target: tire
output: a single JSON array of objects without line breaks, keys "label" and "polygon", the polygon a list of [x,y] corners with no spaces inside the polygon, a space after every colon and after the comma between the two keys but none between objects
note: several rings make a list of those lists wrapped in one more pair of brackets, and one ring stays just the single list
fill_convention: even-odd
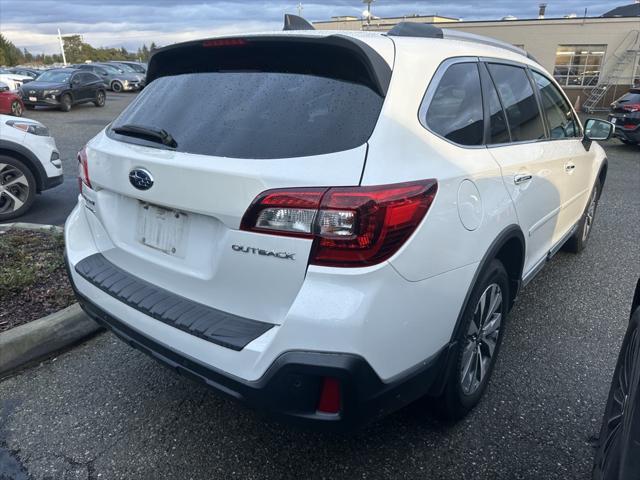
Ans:
[{"label": "tire", "polygon": [[23,113],[23,109],[22,105],[18,100],[14,100],[11,104],[11,113],[12,115],[17,117],[21,117]]},{"label": "tire", "polygon": [[31,206],[35,198],[37,187],[35,178],[27,166],[19,160],[12,157],[0,155],[0,221],[6,221],[17,217],[27,212]]},{"label": "tire", "polygon": [[585,249],[592,231],[599,198],[601,189],[600,181],[597,179],[590,195],[587,205],[579,222],[576,231],[567,241],[563,247],[564,250],[573,253],[579,253]]},{"label": "tire", "polygon": [[115,81],[112,82],[111,87],[112,91],[116,93],[118,93],[122,92],[124,87],[120,81],[115,80]]},{"label": "tire", "polygon": [[96,97],[93,103],[97,107],[104,107],[106,102],[106,92],[103,90],[98,90],[96,93]]},{"label": "tire", "polygon": [[68,112],[71,110],[72,106],[72,100],[71,96],[67,93],[63,94],[60,100],[60,104],[59,109],[64,112]]},{"label": "tire", "polygon": [[610,388],[602,424],[594,462],[593,475],[593,480],[619,480],[637,478],[640,471],[640,307],[631,319],[621,347]]},{"label": "tire", "polygon": [[[503,264],[494,258],[481,274],[473,288],[461,320],[456,339],[456,346],[452,349],[453,365],[448,374],[442,395],[436,403],[439,414],[447,420],[459,420],[478,404],[490,379],[504,334],[504,327],[509,305],[509,278]],[[492,300],[496,302],[494,307]]]}]

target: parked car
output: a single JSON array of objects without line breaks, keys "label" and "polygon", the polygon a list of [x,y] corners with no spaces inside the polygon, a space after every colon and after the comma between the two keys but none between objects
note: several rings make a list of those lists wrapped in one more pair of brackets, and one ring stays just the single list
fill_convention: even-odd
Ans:
[{"label": "parked car", "polygon": [[145,64],[141,62],[129,61],[112,61],[108,63],[121,64],[123,64],[128,66],[133,69],[136,73],[140,73],[141,74],[146,75],[147,69]]},{"label": "parked car", "polygon": [[126,73],[136,75],[139,79],[139,83],[138,85],[139,89],[143,89],[146,83],[146,73],[142,73],[133,68],[132,66],[126,63],[120,62],[109,62],[109,64],[119,69]]},{"label": "parked car", "polygon": [[26,76],[13,73],[7,69],[0,69],[0,81],[7,85],[11,91],[16,91],[25,83],[30,81],[31,77]]},{"label": "parked car", "polygon": [[640,143],[640,88],[632,88],[627,93],[611,104],[610,114],[608,118],[615,126],[615,131],[614,136],[620,139],[623,143],[630,144],[636,144]]},{"label": "parked car", "polygon": [[24,109],[24,105],[20,97],[16,92],[12,92],[6,84],[0,82],[0,114],[9,114],[18,117],[22,116]]},{"label": "parked car", "polygon": [[65,112],[70,111],[73,105],[91,102],[98,107],[104,107],[106,100],[106,92],[105,87],[101,79],[91,72],[85,72],[70,68],[47,70],[35,80],[22,88],[22,98],[26,108],[35,108],[35,106],[54,106]]},{"label": "parked car", "polygon": [[92,63],[88,64],[81,64],[75,65],[75,68],[91,71],[102,79],[106,86],[111,90],[117,93],[124,91],[134,91],[140,88],[143,78],[142,76],[136,73],[128,72],[109,64],[98,63]]},{"label": "parked car", "polygon": [[637,478],[640,471],[640,280],[638,280],[632,305],[630,319],[618,357],[610,388],[599,437],[599,443],[594,461],[593,480],[629,480]]},{"label": "parked car", "polygon": [[38,70],[24,67],[15,67],[8,69],[10,72],[16,74],[24,76],[29,77],[33,80],[35,80],[42,72],[42,70]]},{"label": "parked car", "polygon": [[13,219],[27,212],[33,203],[36,194],[63,183],[62,163],[54,139],[50,134],[48,128],[36,121],[28,119],[18,119],[4,115],[0,115],[0,222]]},{"label": "parked car", "polygon": [[479,402],[493,370],[509,312],[519,292],[561,247],[578,253],[587,246],[607,171],[606,153],[595,141],[608,139],[614,127],[608,122],[589,118],[583,128],[566,95],[545,69],[522,50],[501,41],[432,26],[402,23],[387,33],[311,31],[213,38],[177,44],[156,50],[149,63],[147,88],[78,154],[82,196],[65,224],[66,254],[71,282],[84,311],[132,345],[191,378],[279,417],[330,429],[352,428],[387,414],[423,396],[434,396],[447,418],[459,419]]}]

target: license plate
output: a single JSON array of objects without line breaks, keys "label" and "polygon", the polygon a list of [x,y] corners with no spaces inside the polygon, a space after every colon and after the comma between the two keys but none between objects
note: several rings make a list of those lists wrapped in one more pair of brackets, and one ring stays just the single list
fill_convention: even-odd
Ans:
[{"label": "license plate", "polygon": [[616,124],[617,120],[614,116],[612,119],[611,117],[611,122],[612,124]]},{"label": "license plate", "polygon": [[34,102],[38,101],[37,100],[37,97],[29,97],[29,101]]},{"label": "license plate", "polygon": [[188,217],[185,213],[156,206],[145,203],[140,203],[138,211],[138,220],[137,233],[138,241],[146,246],[163,252],[170,255],[183,256],[184,252],[184,238]]}]

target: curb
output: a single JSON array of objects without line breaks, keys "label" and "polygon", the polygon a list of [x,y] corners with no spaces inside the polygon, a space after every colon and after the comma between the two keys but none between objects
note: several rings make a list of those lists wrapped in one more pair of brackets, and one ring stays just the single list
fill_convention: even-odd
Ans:
[{"label": "curb", "polygon": [[86,315],[77,303],[64,309],[42,318],[13,328],[0,334],[0,378],[4,377],[9,373],[36,361],[41,360],[73,345],[103,329]]},{"label": "curb", "polygon": [[38,231],[54,231],[58,233],[63,233],[63,227],[52,225],[30,223],[18,222],[12,223],[0,224],[0,232],[1,232],[13,229],[31,230]]}]

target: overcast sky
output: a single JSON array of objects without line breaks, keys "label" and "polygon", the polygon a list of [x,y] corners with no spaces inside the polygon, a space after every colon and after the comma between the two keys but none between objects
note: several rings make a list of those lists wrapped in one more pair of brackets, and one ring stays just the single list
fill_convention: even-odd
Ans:
[{"label": "overcast sky", "polygon": [[[251,0],[242,1],[196,0],[0,0],[0,31],[20,48],[25,47],[35,53],[52,53],[58,51],[55,35],[58,27],[64,33],[80,33],[93,46],[120,47],[135,50],[143,43],[154,41],[159,45],[224,33],[246,32],[281,28],[283,13],[296,13],[298,2]],[[424,1],[378,0],[373,4],[373,13],[378,16],[401,16],[411,14],[436,14],[472,20],[483,19],[498,19],[508,15],[524,18],[536,18],[538,0],[494,0]],[[597,16],[621,4],[631,3],[631,0],[548,0],[547,17],[559,17],[572,13],[582,15],[587,7],[589,16]],[[313,2],[303,2],[303,15],[310,20],[325,20],[337,15],[361,15],[364,8],[361,0],[317,0]]]}]

